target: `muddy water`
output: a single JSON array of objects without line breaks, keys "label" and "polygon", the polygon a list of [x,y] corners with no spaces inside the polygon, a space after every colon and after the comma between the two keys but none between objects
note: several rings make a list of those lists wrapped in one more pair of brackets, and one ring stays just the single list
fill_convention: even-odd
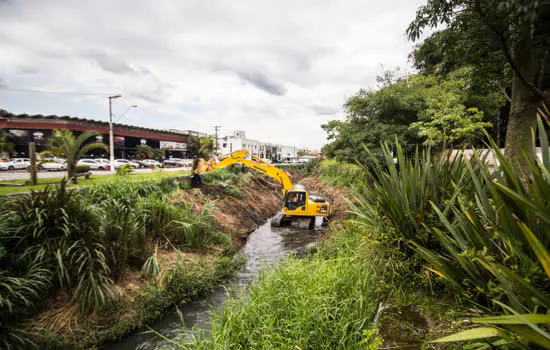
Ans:
[{"label": "muddy water", "polygon": [[[217,311],[221,311],[228,294],[239,295],[246,292],[246,287],[256,279],[260,268],[272,268],[282,258],[293,252],[299,254],[320,238],[321,232],[317,230],[300,229],[292,227],[271,227],[269,221],[256,230],[249,236],[246,244],[241,252],[247,260],[245,266],[227,288],[221,288],[205,298],[179,307],[181,315],[174,311],[167,314],[149,327],[169,339],[173,339],[185,329],[209,329],[209,322],[212,308]],[[148,332],[148,329],[140,329],[120,341],[107,344],[102,348],[107,349],[137,349],[141,350],[156,349],[164,347],[169,347],[170,343],[164,339]]]}]

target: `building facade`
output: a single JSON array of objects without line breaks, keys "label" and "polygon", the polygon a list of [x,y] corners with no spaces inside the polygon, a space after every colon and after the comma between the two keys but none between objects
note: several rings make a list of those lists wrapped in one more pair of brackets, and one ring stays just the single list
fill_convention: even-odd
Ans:
[{"label": "building facade", "polygon": [[246,138],[246,132],[241,130],[236,130],[231,135],[218,138],[219,153],[224,154],[239,150],[247,149],[251,154],[261,158],[279,162],[296,158],[297,156],[295,147],[269,143],[265,143],[257,140]]},{"label": "building facade", "polygon": [[[95,131],[101,133],[87,142],[100,142],[109,147],[109,122],[104,122],[66,116],[50,116],[21,114],[17,115],[0,109],[0,128],[10,135],[9,139],[14,145],[16,157],[28,157],[28,142],[36,142],[37,153],[46,150],[46,141],[52,134],[54,130],[67,129],[78,135],[85,131]],[[113,126],[115,158],[134,159],[138,145],[144,145],[165,150],[166,158],[192,158],[187,149],[187,140],[191,131],[162,130],[114,123]],[[88,156],[95,158],[108,158],[108,151],[100,150],[92,150]]]}]

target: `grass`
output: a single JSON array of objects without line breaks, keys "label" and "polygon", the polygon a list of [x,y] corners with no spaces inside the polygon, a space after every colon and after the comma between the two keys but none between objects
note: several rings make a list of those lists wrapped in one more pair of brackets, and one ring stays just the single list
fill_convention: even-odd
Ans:
[{"label": "grass", "polygon": [[[0,195],[15,193],[22,193],[29,192],[33,190],[38,191],[42,190],[49,185],[55,184],[59,184],[63,178],[62,175],[61,177],[49,178],[38,178],[38,186],[25,185],[27,186],[8,187],[0,186]],[[166,178],[182,176],[186,176],[191,173],[187,170],[179,170],[181,171],[169,172],[156,172],[127,175],[128,179],[135,181],[156,180],[160,181]],[[107,174],[105,175],[92,175],[88,180],[81,176],[78,180],[78,185],[69,185],[69,188],[83,187],[113,182],[121,177],[120,175],[112,174]],[[4,183],[23,184],[29,179],[20,179],[16,180],[4,180],[0,182]]]},{"label": "grass", "polygon": [[222,312],[214,315],[210,335],[203,333],[188,340],[181,338],[174,344],[181,348],[216,349],[226,348],[237,349],[347,349],[363,347],[367,349],[368,343],[378,341],[370,330],[376,317],[377,307],[370,264],[358,254],[358,248],[363,238],[347,231],[343,231],[320,246],[318,251],[305,259],[290,257],[272,271],[260,273],[259,280],[250,287],[250,295],[227,302]]},{"label": "grass", "polygon": [[[0,346],[29,347],[33,338],[19,336],[19,326],[42,307],[47,298],[60,289],[71,298],[66,301],[82,319],[102,311],[119,302],[121,295],[116,285],[128,271],[144,270],[144,279],[148,282],[161,272],[158,260],[151,258],[157,246],[169,247],[181,255],[180,249],[206,250],[217,247],[219,253],[231,251],[231,239],[216,228],[210,210],[217,210],[211,205],[204,205],[201,209],[188,201],[171,202],[166,193],[180,188],[174,181],[156,181],[146,179],[158,174],[144,174],[133,181],[134,177],[122,176],[111,178],[110,182],[88,185],[78,191],[68,191],[64,184],[25,194],[9,197],[0,203],[0,323],[8,327],[0,327]],[[193,284],[184,285],[185,279],[180,272],[183,268],[168,271],[172,282],[176,277],[184,280],[180,283],[162,282],[177,289],[168,300],[174,304],[178,297],[205,292],[224,277],[224,266],[218,264],[206,282],[193,275]],[[161,180],[174,178],[160,175]]]}]

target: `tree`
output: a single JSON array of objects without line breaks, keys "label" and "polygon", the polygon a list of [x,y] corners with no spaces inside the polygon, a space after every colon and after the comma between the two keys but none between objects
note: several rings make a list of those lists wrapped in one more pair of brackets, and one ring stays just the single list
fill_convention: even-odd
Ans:
[{"label": "tree", "polygon": [[188,144],[188,151],[191,153],[192,157],[196,157],[200,158],[209,159],[214,149],[214,141],[212,136],[208,136],[198,137],[190,135],[187,142]]},{"label": "tree", "polygon": [[154,148],[152,149],[153,159],[161,161],[163,158],[165,158],[166,153],[164,149],[156,148]]},{"label": "tree", "polygon": [[417,129],[420,136],[425,138],[424,145],[433,146],[452,145],[458,142],[464,145],[471,145],[477,136],[481,136],[484,129],[492,126],[492,123],[483,122],[483,113],[476,108],[467,108],[461,104],[451,104],[444,102],[432,101],[432,105],[425,112],[426,120],[419,121],[411,124],[411,129]]},{"label": "tree", "polygon": [[151,146],[147,145],[139,145],[137,148],[136,153],[136,157],[139,159],[150,159],[153,157],[154,153],[153,149]]},{"label": "tree", "polygon": [[[416,17],[406,30],[410,40],[417,40],[425,28],[433,28],[443,23],[447,25],[450,31],[458,33],[467,41],[475,43],[475,46],[489,45],[498,48],[512,72],[510,117],[507,130],[505,152],[518,171],[527,171],[529,162],[535,157],[533,133],[536,128],[537,107],[542,102],[548,103],[550,99],[546,84],[550,27],[550,4],[546,1],[528,0],[428,0],[427,4],[418,9]],[[528,158],[523,156],[523,150],[527,152]],[[471,52],[474,56],[477,52]]]},{"label": "tree", "polygon": [[13,143],[9,141],[11,137],[10,133],[5,132],[2,130],[0,130],[0,157],[3,153],[7,153],[9,157],[13,154],[14,150],[14,145]]},{"label": "tree", "polygon": [[76,172],[76,162],[92,149],[97,149],[99,148],[108,151],[108,148],[102,143],[97,143],[97,142],[85,144],[90,138],[101,135],[99,132],[91,131],[82,132],[77,138],[71,131],[64,129],[60,130],[54,130],[52,136],[48,139],[47,144],[52,153],[59,155],[65,158],[67,162],[68,180],[77,183]]}]

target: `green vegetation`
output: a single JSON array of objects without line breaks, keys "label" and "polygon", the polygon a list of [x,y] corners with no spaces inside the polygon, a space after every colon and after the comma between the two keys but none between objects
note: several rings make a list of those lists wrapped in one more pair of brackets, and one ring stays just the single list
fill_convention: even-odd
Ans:
[{"label": "green vegetation", "polygon": [[[152,284],[168,289],[165,300],[169,303],[177,302],[177,297],[197,295],[217,284],[220,278],[228,273],[229,269],[215,263],[209,273],[206,267],[195,273],[204,272],[206,280],[178,281],[178,277],[194,272],[183,269],[180,263],[173,269],[163,271],[151,256],[156,256],[157,246],[171,247],[177,252],[182,249],[202,249],[213,244],[230,251],[231,242],[228,236],[215,229],[211,214],[212,206],[206,205],[200,210],[187,201],[170,202],[165,193],[178,187],[175,183],[134,182],[120,181],[87,187],[77,191],[68,191],[65,183],[36,192],[6,199],[0,207],[0,314],[2,347],[31,347],[35,339],[21,322],[40,309],[44,302],[57,290],[69,296],[69,319],[76,315],[80,317],[110,309],[120,297],[114,283],[124,276],[127,269],[143,270],[145,278],[159,281]],[[165,309],[158,309],[156,315]]]},{"label": "green vegetation", "polygon": [[368,344],[378,342],[374,333],[367,331],[375,321],[377,310],[376,298],[370,263],[358,255],[357,251],[362,240],[360,236],[350,231],[343,231],[322,244],[316,253],[312,253],[307,259],[289,258],[272,271],[261,273],[258,282],[250,287],[250,295],[227,303],[223,311],[215,315],[212,324],[211,336],[201,334],[190,342],[183,340],[175,343],[183,348],[214,349],[226,348],[243,349],[256,349],[325,348],[329,349],[366,348]]},{"label": "green vegetation", "polygon": [[11,135],[8,133],[2,130],[0,130],[0,157],[3,157],[5,153],[8,157],[12,155],[14,151],[14,146],[13,142],[10,141]]},{"label": "green vegetation", "polygon": [[[539,120],[539,137],[543,149],[542,160],[530,164],[531,178],[526,182],[495,144],[491,143],[491,151],[499,162],[498,168],[486,164],[487,154],[479,153],[471,159],[426,149],[407,154],[398,142],[392,146],[381,145],[381,156],[371,153],[369,166],[339,163],[333,160],[322,162],[318,170],[325,182],[351,186],[353,195],[350,201],[352,218],[340,226],[333,226],[331,235],[303,259],[291,257],[272,271],[262,273],[258,282],[250,287],[250,295],[228,302],[222,312],[214,316],[211,333],[178,340],[174,344],[183,348],[314,348],[377,348],[383,339],[385,347],[412,345],[427,341],[445,342],[470,341],[472,348],[502,347],[507,348],[550,348],[549,325],[550,298],[549,205],[546,199],[550,194],[550,152],[543,122]],[[471,319],[471,324],[455,324],[457,319]]]},{"label": "green vegetation", "polygon": [[165,150],[156,148],[152,148],[151,146],[147,145],[139,145],[137,148],[136,153],[136,157],[139,159],[152,159],[159,160],[159,161],[165,157]]},{"label": "green vegetation", "polygon": [[[133,182],[146,181],[155,181],[160,182],[179,177],[189,175],[189,170],[179,170],[181,171],[168,172],[160,171],[158,172],[133,174],[128,176],[128,180]],[[9,187],[0,187],[0,195],[4,194],[28,192],[33,190],[38,191],[44,190],[48,186],[61,183],[64,177],[59,177],[57,178],[38,178],[38,186],[25,185],[27,186]],[[78,186],[79,188],[95,185],[111,183],[117,179],[117,176],[112,174],[106,174],[104,175],[93,175],[88,179],[80,178]],[[9,180],[1,182],[6,183],[25,184],[27,180]],[[70,188],[78,187],[75,185],[68,184],[67,186]]]},{"label": "green vegetation", "polygon": [[481,145],[483,130],[492,128],[494,116],[505,103],[504,97],[500,94],[497,85],[481,91],[474,83],[475,71],[470,67],[463,67],[446,75],[420,74],[405,78],[397,77],[398,72],[386,72],[384,76],[379,77],[380,87],[375,91],[362,89],[354,96],[349,99],[344,106],[346,113],[346,121],[331,121],[321,127],[327,132],[329,143],[324,146],[322,151],[325,156],[350,163],[359,162],[366,165],[373,164],[368,150],[380,155],[382,142],[392,143],[396,138],[405,148],[414,150],[415,145],[421,144],[430,145],[438,149],[448,146],[464,146]]},{"label": "green vegetation", "polygon": [[359,179],[363,176],[362,169],[360,166],[352,164],[340,162],[333,159],[331,160],[325,160],[319,163],[319,167],[318,172],[322,179],[331,184],[336,186],[343,187],[348,187],[355,183]]},{"label": "green vegetation", "polygon": [[419,8],[416,17],[407,30],[410,39],[417,40],[424,29],[435,27],[440,24],[446,24],[446,29],[433,35],[434,40],[416,58],[425,59],[422,63],[425,68],[450,68],[464,65],[473,67],[476,71],[474,85],[487,85],[491,82],[505,93],[511,92],[508,124],[506,138],[506,155],[519,172],[529,170],[529,162],[535,161],[534,136],[530,131],[537,129],[536,114],[541,102],[550,104],[550,98],[548,80],[548,40],[550,36],[550,5],[547,1],[527,0],[480,0],[476,1],[456,0],[428,0],[426,5]]},{"label": "green vegetation", "polygon": [[[428,287],[422,268],[422,259],[429,263],[428,270],[442,278],[436,279],[437,285],[451,287],[458,297],[457,302],[488,315],[503,314],[508,318],[474,318],[474,322],[493,325],[483,334],[492,336],[490,343],[496,346],[511,344],[537,344],[547,348],[550,344],[547,329],[543,324],[548,322],[546,314],[550,308],[548,291],[550,287],[548,219],[548,203],[545,199],[550,190],[548,137],[539,119],[539,135],[543,148],[543,162],[530,163],[529,172],[533,177],[526,183],[493,142],[491,150],[501,165],[495,170],[478,154],[471,162],[461,158],[453,159],[446,152],[435,158],[428,149],[407,160],[398,144],[393,148],[397,150],[398,164],[394,163],[392,153],[386,145],[383,149],[385,162],[376,166],[359,185],[356,202],[353,206],[354,221],[360,232],[380,245],[378,254],[396,270],[384,272],[390,290],[399,285],[399,279],[406,275],[408,281],[415,281],[420,286]],[[447,338],[446,341],[475,339],[475,333],[461,333],[461,336]],[[428,285],[436,294],[444,292],[440,287]],[[399,278],[393,278],[396,271]]]},{"label": "green vegetation", "polygon": [[447,147],[482,147],[487,140],[482,133],[486,130],[500,148],[506,135],[506,156],[518,171],[529,169],[529,160],[534,161],[535,140],[531,131],[537,128],[536,113],[542,109],[543,103],[550,104],[548,40],[550,36],[550,4],[544,1],[526,0],[485,0],[473,1],[428,0],[426,5],[419,8],[416,17],[407,30],[410,40],[417,40],[423,31],[445,23],[445,29],[433,33],[415,48],[410,57],[418,73],[411,75],[400,75],[398,70],[384,72],[378,79],[379,86],[376,90],[362,89],[345,103],[346,120],[332,120],[323,126],[330,142],[323,147],[323,155],[342,161],[368,163],[370,158],[363,145],[378,155],[383,142],[392,143],[396,137],[407,152],[420,144],[431,145],[435,150]]},{"label": "green vegetation", "polygon": [[48,140],[48,146],[50,151],[54,154],[63,157],[67,163],[67,171],[69,182],[77,183],[77,177],[75,177],[76,172],[75,169],[77,161],[90,151],[90,150],[99,148],[107,150],[107,147],[102,143],[85,143],[91,138],[101,135],[99,132],[87,131],[82,133],[76,138],[71,131],[64,129],[61,130],[54,130],[53,135]]},{"label": "green vegetation", "polygon": [[199,158],[210,159],[213,153],[215,140],[212,136],[206,136],[198,137],[191,135],[188,138],[188,151],[192,154]]}]

